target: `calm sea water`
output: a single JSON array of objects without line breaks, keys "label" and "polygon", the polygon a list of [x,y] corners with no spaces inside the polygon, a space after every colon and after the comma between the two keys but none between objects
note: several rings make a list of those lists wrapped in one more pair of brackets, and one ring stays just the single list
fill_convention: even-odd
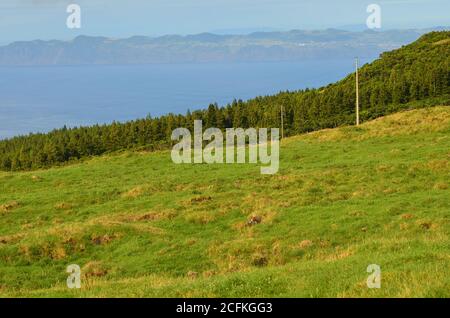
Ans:
[{"label": "calm sea water", "polygon": [[220,106],[230,102],[235,98],[245,100],[256,96],[276,93],[282,90],[294,90],[309,87],[318,87],[340,79],[354,70],[353,60],[341,60],[313,61],[290,63],[197,64],[94,66],[0,67],[0,139],[31,132],[44,132],[67,125],[74,126],[123,121],[144,117],[149,114],[156,116],[168,113],[184,113],[189,109],[193,110],[206,107],[216,101]]}]

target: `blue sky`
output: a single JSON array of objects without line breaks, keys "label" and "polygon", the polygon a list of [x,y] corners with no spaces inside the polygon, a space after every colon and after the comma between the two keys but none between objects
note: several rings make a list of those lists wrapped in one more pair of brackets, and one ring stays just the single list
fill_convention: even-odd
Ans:
[{"label": "blue sky", "polygon": [[[70,39],[80,34],[122,37],[137,35],[188,34],[223,30],[236,31],[256,29],[318,29],[356,25],[364,25],[367,18],[366,7],[374,2],[382,7],[383,28],[421,28],[441,25],[450,26],[450,0],[444,0],[308,0],[0,0],[0,45],[18,40],[45,39]],[[82,28],[78,30],[67,29],[65,22],[67,18],[66,8],[69,3],[78,3],[82,9]]]}]

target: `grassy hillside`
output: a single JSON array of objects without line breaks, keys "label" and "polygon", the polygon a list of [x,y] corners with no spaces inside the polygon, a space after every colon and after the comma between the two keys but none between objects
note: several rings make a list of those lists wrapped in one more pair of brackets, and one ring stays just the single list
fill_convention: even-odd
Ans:
[{"label": "grassy hillside", "polygon": [[[280,108],[284,110],[284,124],[286,136],[351,124],[355,122],[355,74],[353,73],[340,81],[321,88],[279,93],[272,96],[262,96],[246,101],[235,101],[228,105],[221,107],[212,103],[207,109],[189,112],[185,115],[168,114],[158,118],[149,117],[124,123],[115,123],[99,126],[57,129],[47,134],[33,134],[0,141],[0,171],[21,171],[52,167],[90,157],[118,151],[133,149],[137,150],[166,149],[172,145],[171,134],[174,129],[180,127],[192,128],[195,119],[203,120],[204,128],[215,127],[222,129],[233,127],[280,127]],[[414,43],[390,52],[383,53],[379,59],[362,67],[360,71],[360,80],[361,118],[363,122],[402,110],[420,107],[450,104],[450,31],[428,33]]]},{"label": "grassy hillside", "polygon": [[[270,296],[321,297],[450,296],[450,215],[449,165],[450,155],[450,107],[435,107],[399,113],[354,127],[345,127],[302,135],[283,140],[281,151],[280,173],[273,176],[263,176],[256,165],[174,165],[169,152],[141,153],[127,152],[112,156],[105,156],[69,166],[31,172],[0,173],[0,296],[62,296],[69,297],[92,296],[170,296],[196,297],[219,296],[246,297]],[[66,266],[78,263],[82,268],[83,277],[81,290],[69,290],[66,286]],[[366,288],[368,264],[379,264],[382,269],[382,289]],[[262,223],[252,226],[245,225],[252,216],[262,216]]]}]

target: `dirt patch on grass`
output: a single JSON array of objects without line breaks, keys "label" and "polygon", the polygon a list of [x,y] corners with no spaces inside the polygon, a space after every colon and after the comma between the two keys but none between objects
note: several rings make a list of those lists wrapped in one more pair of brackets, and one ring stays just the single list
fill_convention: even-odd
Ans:
[{"label": "dirt patch on grass", "polygon": [[150,211],[142,213],[122,213],[114,216],[102,217],[97,219],[98,223],[103,224],[115,224],[135,222],[145,222],[166,220],[170,220],[174,218],[178,215],[176,211],[171,209],[166,210],[158,211]]},{"label": "dirt patch on grass", "polygon": [[210,196],[197,196],[199,197],[195,197],[190,200],[190,203],[193,204],[197,204],[210,201],[212,200],[212,197]]},{"label": "dirt patch on grass", "polygon": [[442,182],[438,182],[440,183],[436,183],[433,187],[433,189],[438,190],[447,190],[449,186],[447,185],[449,184]]},{"label": "dirt patch on grass", "polygon": [[304,249],[308,248],[313,245],[313,242],[310,240],[304,240],[300,242],[298,246],[299,246],[300,249]]},{"label": "dirt patch on grass", "polygon": [[68,210],[72,209],[73,206],[71,204],[64,202],[60,203],[59,203],[54,206],[56,208],[54,209],[61,210]]},{"label": "dirt patch on grass", "polygon": [[137,186],[122,194],[122,197],[127,198],[136,198],[142,196],[145,192],[145,190],[143,186]]},{"label": "dirt patch on grass", "polygon": [[432,160],[426,163],[427,168],[435,172],[441,172],[448,173],[449,170],[450,172],[450,168],[449,161],[445,159],[441,160]]},{"label": "dirt patch on grass", "polygon": [[252,255],[252,259],[251,262],[253,266],[259,267],[263,267],[268,265],[269,261],[267,255],[264,254],[260,252],[256,252],[256,253]]},{"label": "dirt patch on grass", "polygon": [[254,215],[248,220],[246,225],[249,226],[253,226],[261,223],[262,221],[262,217],[257,215]]},{"label": "dirt patch on grass", "polygon": [[438,225],[432,222],[428,221],[417,221],[417,223],[421,229],[425,230],[425,231],[437,228],[438,226]]},{"label": "dirt patch on grass", "polygon": [[95,245],[104,245],[109,243],[117,237],[114,233],[114,235],[104,234],[106,235],[97,235],[93,234],[95,235],[91,235],[91,243]]},{"label": "dirt patch on grass", "polygon": [[19,248],[20,253],[29,260],[47,259],[58,260],[64,259],[67,255],[65,247],[61,243],[49,242],[40,242],[38,243],[25,243],[20,245]]},{"label": "dirt patch on grass", "polygon": [[277,215],[277,211],[279,207],[281,201],[276,200],[271,197],[267,195],[263,195],[256,193],[252,193],[244,198],[241,204],[241,209],[247,217],[247,221],[253,217],[258,216],[263,222],[267,224],[271,224]]},{"label": "dirt patch on grass", "polygon": [[12,244],[17,242],[21,240],[24,236],[23,234],[14,234],[12,235],[0,236],[0,244]]},{"label": "dirt patch on grass", "polygon": [[345,249],[338,246],[334,250],[334,251],[330,253],[330,252],[325,250],[321,251],[317,254],[316,258],[322,260],[326,262],[332,262],[347,258],[353,255],[354,253],[353,249],[351,248],[345,248]]},{"label": "dirt patch on grass", "polygon": [[98,261],[90,261],[92,262],[88,262],[81,270],[81,273],[84,278],[101,277],[106,276],[109,270],[108,269],[102,262]]},{"label": "dirt patch on grass", "polygon": [[277,242],[272,245],[250,239],[238,239],[233,241],[225,242],[222,244],[211,244],[208,250],[208,254],[212,262],[216,265],[218,273],[227,273],[240,271],[244,271],[253,267],[263,267],[273,265],[283,264],[285,261],[281,254],[281,248]]},{"label": "dirt patch on grass", "polygon": [[65,258],[66,256],[66,252],[64,247],[62,246],[56,246],[51,252],[51,258],[55,260],[60,260]]},{"label": "dirt patch on grass", "polygon": [[11,201],[11,202],[0,205],[0,213],[6,213],[12,211],[14,209],[19,207],[20,205],[21,204],[17,201]]},{"label": "dirt patch on grass", "polygon": [[193,280],[197,278],[199,275],[199,273],[194,271],[189,271],[187,274],[187,276],[188,278]]},{"label": "dirt patch on grass", "polygon": [[158,213],[147,213],[140,215],[136,216],[135,220],[138,221],[152,221],[156,220],[161,219],[161,215]]}]

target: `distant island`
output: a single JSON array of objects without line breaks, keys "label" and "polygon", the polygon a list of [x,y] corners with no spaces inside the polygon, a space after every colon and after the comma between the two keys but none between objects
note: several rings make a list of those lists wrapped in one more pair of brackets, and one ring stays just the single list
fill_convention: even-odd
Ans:
[{"label": "distant island", "polygon": [[294,30],[286,32],[257,32],[246,35],[222,35],[207,33],[183,36],[177,35],[169,35],[158,37],[136,36],[124,39],[116,39],[104,37],[79,36],[70,41],[51,40],[46,42],[41,40],[14,42],[6,46],[0,47],[0,65],[4,66],[21,65],[62,65],[141,64],[164,63],[196,63],[219,62],[249,62],[292,61],[314,59],[361,57],[376,57],[383,52],[393,50],[416,40],[422,35],[433,30],[449,29],[444,27],[438,27],[433,29],[413,30],[399,30],[377,31],[368,30],[360,32],[356,32],[334,29],[315,31]]}]

